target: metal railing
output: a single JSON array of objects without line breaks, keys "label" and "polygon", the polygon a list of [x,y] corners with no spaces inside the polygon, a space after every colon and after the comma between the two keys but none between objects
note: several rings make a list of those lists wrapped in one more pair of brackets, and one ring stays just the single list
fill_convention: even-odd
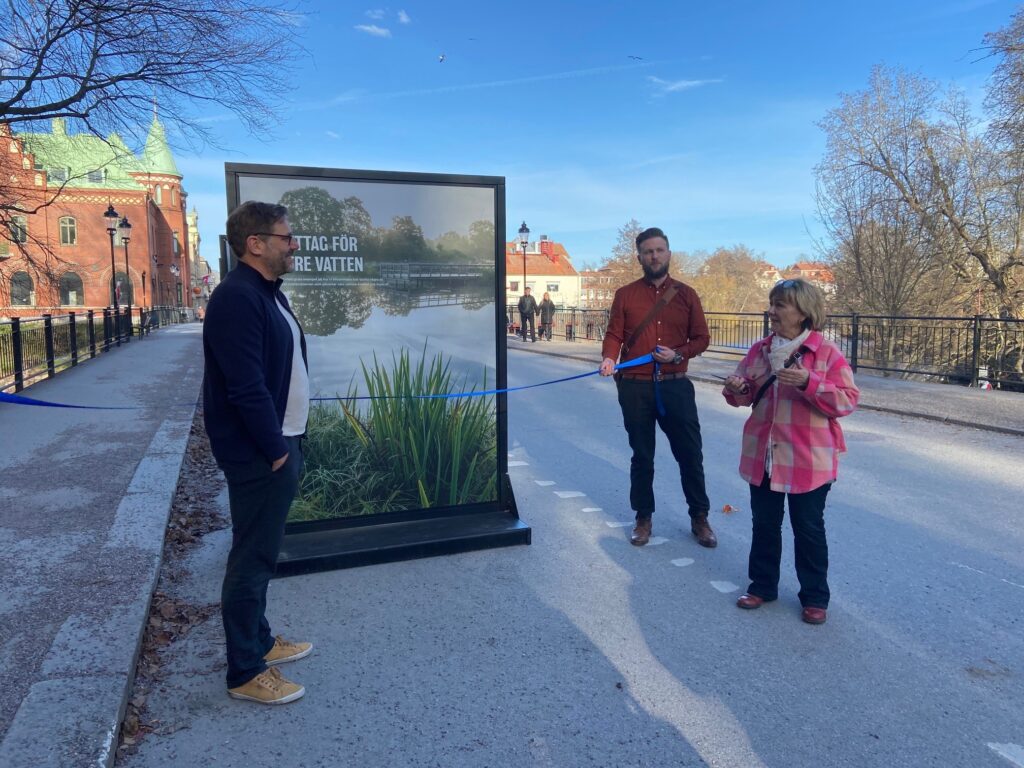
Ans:
[{"label": "metal railing", "polygon": [[109,308],[59,315],[45,314],[37,318],[18,318],[0,321],[0,391],[12,390],[18,392],[39,380],[52,377],[84,360],[95,357],[135,338],[140,338],[162,325],[195,320],[194,309],[158,306],[148,310],[135,309],[131,317],[124,311],[115,312]]},{"label": "metal railing", "polygon": [[[822,333],[838,345],[855,370],[891,376],[937,380],[941,382],[975,386],[987,382],[998,388],[1024,392],[1024,320],[985,317],[891,316],[850,314],[830,316]],[[741,358],[754,342],[769,335],[769,322],[767,312],[751,313],[706,312],[711,335],[709,352]],[[574,341],[601,341],[607,326],[609,312],[605,309],[558,308],[554,314],[553,337]],[[507,307],[508,334],[518,333],[520,321],[517,307]]]}]

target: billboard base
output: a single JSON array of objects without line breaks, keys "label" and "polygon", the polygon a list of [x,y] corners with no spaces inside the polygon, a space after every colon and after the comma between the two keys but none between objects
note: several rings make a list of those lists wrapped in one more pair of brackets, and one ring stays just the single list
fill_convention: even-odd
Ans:
[{"label": "billboard base", "polygon": [[509,511],[493,512],[336,529],[286,534],[274,576],[281,577],[331,570],[531,543],[531,528]]}]

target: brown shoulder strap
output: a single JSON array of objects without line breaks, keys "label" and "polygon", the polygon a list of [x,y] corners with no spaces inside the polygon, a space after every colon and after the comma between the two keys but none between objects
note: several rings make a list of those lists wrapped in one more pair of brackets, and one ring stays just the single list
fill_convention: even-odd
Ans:
[{"label": "brown shoulder strap", "polygon": [[673,282],[670,286],[649,311],[640,323],[634,330],[624,345],[622,354],[625,355],[636,341],[641,333],[656,316],[674,297],[678,290],[678,283]]}]

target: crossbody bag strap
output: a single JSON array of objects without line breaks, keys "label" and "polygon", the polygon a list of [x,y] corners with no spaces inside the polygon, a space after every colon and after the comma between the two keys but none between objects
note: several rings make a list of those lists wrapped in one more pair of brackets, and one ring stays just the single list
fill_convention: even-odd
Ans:
[{"label": "crossbody bag strap", "polygon": [[660,311],[673,299],[678,290],[678,283],[673,282],[672,284],[652,307],[633,332],[623,347],[622,356],[626,355],[643,331]]}]

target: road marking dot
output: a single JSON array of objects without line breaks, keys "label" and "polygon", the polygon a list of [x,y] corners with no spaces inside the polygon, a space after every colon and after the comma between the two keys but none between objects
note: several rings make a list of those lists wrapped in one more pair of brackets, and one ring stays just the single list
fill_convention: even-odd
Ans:
[{"label": "road marking dot", "polygon": [[680,567],[685,567],[693,564],[696,561],[692,558],[679,558],[678,559],[674,559],[670,562],[675,566]]},{"label": "road marking dot", "polygon": [[547,480],[535,480],[535,482],[538,486],[542,486],[542,487],[554,485],[556,484],[555,481]]},{"label": "road marking dot", "polygon": [[633,525],[633,521],[622,522],[614,521],[606,521],[606,525],[611,528],[620,528],[627,527]]},{"label": "road marking dot", "polygon": [[526,461],[516,461],[509,461],[507,465],[509,468],[513,467],[530,466]]},{"label": "road marking dot", "polygon": [[655,536],[651,538],[646,546],[657,546],[665,543],[670,540],[665,537]]},{"label": "road marking dot", "polygon": [[578,491],[555,491],[554,493],[562,499],[582,497],[586,495],[582,492]]},{"label": "road marking dot", "polygon": [[725,594],[737,591],[739,590],[739,586],[729,581],[711,581],[710,583],[713,588],[720,592]]},{"label": "road marking dot", "polygon": [[584,512],[599,512],[603,511],[602,508],[598,507],[585,507],[581,510]]}]

